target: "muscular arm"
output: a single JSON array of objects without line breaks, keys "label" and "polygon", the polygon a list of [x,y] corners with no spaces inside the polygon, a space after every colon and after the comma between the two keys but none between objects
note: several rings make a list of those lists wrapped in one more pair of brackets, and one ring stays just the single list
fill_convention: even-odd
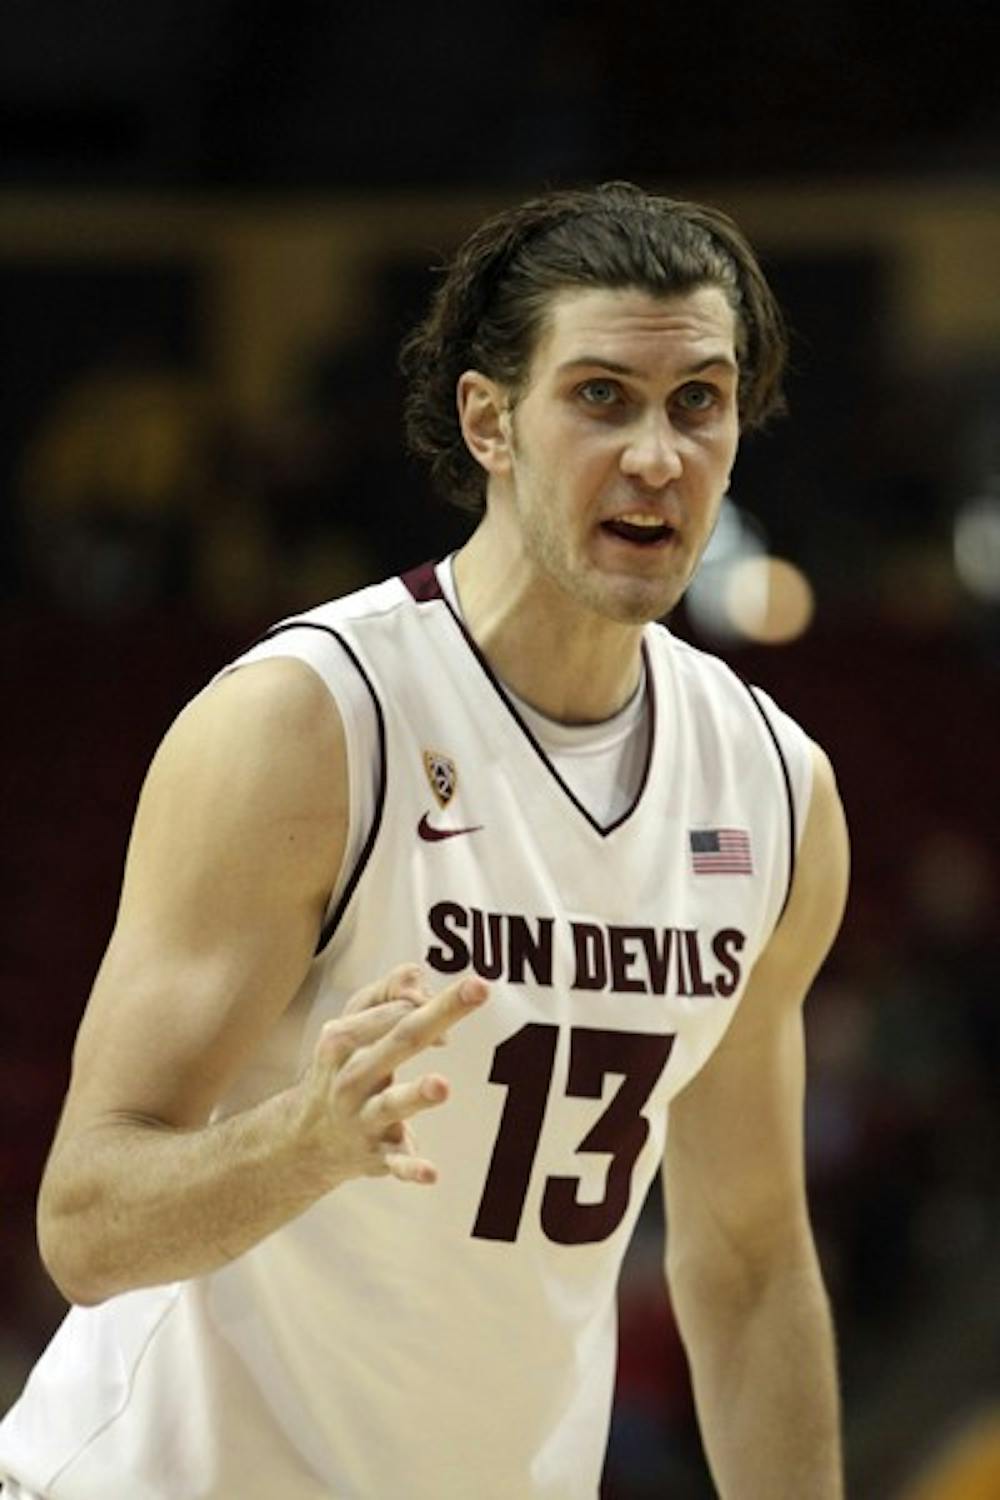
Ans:
[{"label": "muscular arm", "polygon": [[357,998],[350,1015],[325,1026],[310,1067],[296,1084],[227,1119],[209,1122],[213,1107],[279,1020],[305,977],[346,842],[347,778],[342,726],[332,699],[308,668],[293,662],[270,662],[243,669],[210,688],[180,716],[154,759],[137,811],[117,921],[76,1041],[71,1082],[39,1199],[39,1242],[49,1271],[69,1299],[89,1303],[134,1287],[185,1278],[212,1270],[250,1247],[348,1177],[390,1172],[407,1181],[432,1182],[433,1166],[416,1156],[405,1124],[409,1116],[444,1099],[448,1087],[438,1075],[387,1088],[394,1068],[429,1044],[486,994],[480,982],[456,983],[431,1001],[421,990],[416,970],[398,970]]},{"label": "muscular arm", "polygon": [[848,854],[843,816],[829,764],[817,750],[815,786],[789,907],[754,971],[728,1034],[710,1061],[672,1106],[664,1173],[668,1221],[668,1274],[675,1311],[690,1361],[700,1424],[713,1477],[722,1500],[836,1500],[842,1495],[838,1405],[833,1330],[810,1227],[805,1192],[802,1129],[804,1062],[801,1005],[839,927],[846,893]]}]

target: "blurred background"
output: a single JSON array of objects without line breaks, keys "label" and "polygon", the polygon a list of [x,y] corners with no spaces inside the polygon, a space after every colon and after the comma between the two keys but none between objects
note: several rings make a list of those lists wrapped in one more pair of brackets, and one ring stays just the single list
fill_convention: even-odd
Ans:
[{"label": "blurred background", "polygon": [[[709,560],[674,627],[770,691],[832,754],[852,827],[856,876],[844,932],[808,1006],[810,1183],[816,1226],[840,1331],[851,1496],[896,1500],[995,1500],[1000,1494],[1000,1349],[998,887],[1000,876],[1000,97],[993,4],[775,0],[752,8],[508,1],[501,12],[424,0],[420,6],[219,0],[7,0],[0,18],[0,623],[3,930],[0,934],[0,1410],[12,1399],[64,1308],[36,1263],[33,1198],[67,1078],[72,1037],[111,925],[133,803],[154,746],[187,697],[274,618],[450,549],[467,533],[402,452],[395,346],[422,309],[434,268],[486,212],[542,188],[620,177],[727,209],[755,242],[795,330],[789,419],[747,443]],[[621,1283],[621,1372],[605,1486],[606,1500],[709,1497],[682,1355],[661,1287],[659,1210],[649,1204]]]}]

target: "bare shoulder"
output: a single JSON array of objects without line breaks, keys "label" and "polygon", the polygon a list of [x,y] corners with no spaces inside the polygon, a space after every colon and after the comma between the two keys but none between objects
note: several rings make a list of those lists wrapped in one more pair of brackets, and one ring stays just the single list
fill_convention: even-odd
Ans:
[{"label": "bare shoulder", "polygon": [[152,761],[141,796],[133,836],[133,848],[149,830],[168,831],[160,826],[161,819],[174,820],[201,844],[208,838],[220,846],[227,836],[249,837],[259,823],[261,836],[277,822],[292,820],[299,824],[300,841],[308,842],[310,826],[317,848],[330,846],[330,824],[346,820],[347,774],[343,726],[335,702],[321,680],[305,664],[292,660],[274,660],[247,665],[215,681],[186,706],[169,730]]},{"label": "bare shoulder", "polygon": [[247,763],[288,759],[308,760],[317,751],[342,751],[343,729],[335,701],[318,676],[304,662],[282,658],[247,664],[215,680],[185,707],[166,736],[153,766],[171,755],[181,758],[197,748],[194,763],[219,754]]},{"label": "bare shoulder", "polygon": [[243,704],[248,709],[264,714],[293,712],[309,718],[324,714],[330,708],[336,711],[331,695],[315,671],[303,661],[292,657],[275,657],[243,664],[220,675],[192,702]]},{"label": "bare shoulder", "polygon": [[279,660],[250,664],[217,680],[188,705],[171,727],[153,760],[139,802],[128,856],[117,932],[134,914],[154,911],[172,929],[174,918],[188,936],[201,930],[211,913],[219,918],[215,941],[233,942],[233,928],[246,931],[238,913],[272,912],[276,921],[288,920],[291,908],[321,909],[334,883],[344,847],[348,814],[348,785],[343,729],[334,700],[318,677],[302,662]]}]

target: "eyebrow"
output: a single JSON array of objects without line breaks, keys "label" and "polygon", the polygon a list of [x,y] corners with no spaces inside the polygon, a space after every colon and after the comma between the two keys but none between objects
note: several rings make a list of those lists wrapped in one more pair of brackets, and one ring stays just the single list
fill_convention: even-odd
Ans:
[{"label": "eyebrow", "polygon": [[[583,354],[561,363],[557,370],[562,372],[585,367],[593,368],[597,367],[615,374],[642,377],[643,372],[629,366],[602,356]],[[730,356],[720,353],[708,356],[678,372],[681,377],[685,378],[700,374],[711,368],[719,367],[735,375],[739,373],[738,365]]]}]

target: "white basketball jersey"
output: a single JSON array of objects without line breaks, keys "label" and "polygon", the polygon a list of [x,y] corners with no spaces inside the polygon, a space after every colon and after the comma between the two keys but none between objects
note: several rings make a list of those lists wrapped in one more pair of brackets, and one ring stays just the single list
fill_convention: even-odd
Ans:
[{"label": "white basketball jersey", "polygon": [[[634,805],[610,827],[601,827],[568,791],[510,703],[427,568],[318,609],[296,623],[335,660],[350,663],[373,696],[381,746],[375,815],[355,870],[331,910],[310,974],[281,1028],[220,1112],[238,1109],[297,1077],[322,1026],[355,990],[404,960],[422,959],[437,986],[473,968],[491,983],[491,996],[429,1060],[452,1084],[449,1102],[415,1121],[420,1148],[441,1171],[433,1189],[376,1179],[347,1183],[224,1269],[195,1281],[135,1292],[69,1314],[0,1434],[0,1468],[56,1500],[237,1500],[584,1500],[597,1494],[613,1393],[616,1282],[625,1246],[663,1153],[670,1099],[699,1071],[729,1025],[755,959],[777,923],[790,883],[795,837],[788,769],[769,720],[749,689],[723,664],[648,626],[643,647],[653,716],[647,767]],[[782,722],[801,765],[809,761],[806,736]]]}]

